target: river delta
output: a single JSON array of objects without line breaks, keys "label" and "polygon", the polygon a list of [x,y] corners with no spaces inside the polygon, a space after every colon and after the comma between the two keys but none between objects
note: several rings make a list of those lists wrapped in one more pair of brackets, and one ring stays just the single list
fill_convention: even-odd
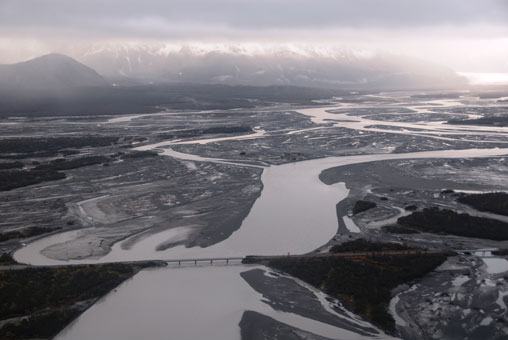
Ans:
[{"label": "river delta", "polygon": [[[41,136],[116,136],[118,141],[109,145],[76,149],[77,154],[109,156],[109,162],[64,171],[67,178],[0,192],[3,232],[34,226],[60,228],[50,234],[0,243],[3,252],[12,252],[16,261],[37,266],[146,260],[158,260],[322,253],[334,245],[360,237],[421,247],[459,251],[424,279],[396,288],[390,307],[398,332],[391,336],[349,311],[338,301],[299,280],[260,265],[209,263],[144,269],[97,302],[63,330],[55,339],[201,339],[392,339],[443,339],[469,335],[469,339],[501,339],[508,336],[506,300],[508,260],[488,253],[491,249],[508,248],[508,242],[425,233],[401,235],[387,233],[381,228],[410,213],[404,208],[411,205],[422,208],[436,205],[505,221],[507,216],[481,212],[457,202],[452,193],[508,191],[508,127],[447,124],[449,120],[459,120],[495,117],[506,112],[507,106],[496,97],[465,92],[446,95],[438,93],[382,93],[374,95],[357,94],[316,102],[314,106],[300,106],[278,103],[253,109],[197,111],[163,111],[159,113],[105,117],[11,118],[2,125],[5,139]],[[351,209],[358,198],[376,202],[376,208],[351,216]],[[142,151],[156,151],[159,156],[139,157],[118,156]],[[25,162],[44,162],[60,156],[32,157]]]}]

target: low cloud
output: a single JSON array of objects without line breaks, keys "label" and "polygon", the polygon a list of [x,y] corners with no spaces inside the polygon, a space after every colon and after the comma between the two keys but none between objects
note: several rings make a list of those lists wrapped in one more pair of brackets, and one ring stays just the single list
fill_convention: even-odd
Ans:
[{"label": "low cloud", "polygon": [[48,0],[2,0],[0,4],[0,26],[2,30],[33,35],[84,35],[101,36],[110,38],[127,37],[150,37],[157,36],[171,38],[175,34],[179,37],[197,38],[208,35],[236,35],[238,30],[250,35],[255,32],[262,36],[265,31],[319,30],[354,29],[374,28],[379,29],[396,29],[430,27],[438,25],[448,25],[459,26],[475,24],[508,25],[508,2],[501,0],[466,1],[460,0],[428,0],[424,1],[406,0],[385,0],[381,1],[361,0],[316,0],[312,1],[296,0],[179,0],[166,1],[158,0],[135,1],[131,0],[88,1]]},{"label": "low cloud", "polygon": [[312,45],[335,44],[363,48],[383,49],[396,53],[402,52],[450,65],[453,61],[461,68],[477,69],[478,64],[486,65],[494,63],[496,69],[504,68],[508,57],[508,50],[498,46],[506,42],[508,35],[508,1],[500,0],[467,1],[459,0],[384,0],[380,1],[364,0],[177,0],[107,0],[0,0],[0,47],[3,52],[0,62],[12,62],[25,59],[39,52],[65,52],[70,49],[82,49],[96,43],[155,42],[172,42],[184,44],[191,42],[211,43],[220,42],[292,43],[296,42]]}]

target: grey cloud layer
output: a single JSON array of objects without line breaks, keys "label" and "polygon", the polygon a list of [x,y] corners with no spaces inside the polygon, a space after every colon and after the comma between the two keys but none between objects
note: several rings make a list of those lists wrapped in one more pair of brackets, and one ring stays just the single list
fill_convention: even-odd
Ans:
[{"label": "grey cloud layer", "polygon": [[459,26],[481,24],[508,26],[508,1],[504,0],[344,0],[176,0],[169,1],[155,0],[134,1],[130,0],[90,0],[86,1],[70,0],[0,0],[0,31],[15,35],[20,34],[37,37],[57,35],[87,35],[107,37],[161,37],[198,38],[203,35],[234,36],[243,34],[260,34],[276,31],[324,30],[347,28],[386,29],[423,28],[438,25]]}]

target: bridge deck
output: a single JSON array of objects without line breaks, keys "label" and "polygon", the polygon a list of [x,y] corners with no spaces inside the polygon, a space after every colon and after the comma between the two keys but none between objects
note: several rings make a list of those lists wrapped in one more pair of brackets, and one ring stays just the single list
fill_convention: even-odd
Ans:
[{"label": "bridge deck", "polygon": [[234,257],[197,258],[167,259],[162,261],[169,263],[179,263],[177,264],[188,263],[201,264],[208,263],[212,264],[215,262],[223,262],[227,263],[231,262],[240,261],[246,263],[253,263],[264,262],[276,259],[299,258],[324,257],[347,257],[370,256],[402,255],[423,254],[451,253],[451,251],[433,250],[404,250],[400,251],[387,251],[359,252],[337,253],[318,253],[298,255],[255,255],[243,257],[238,256]]},{"label": "bridge deck", "polygon": [[199,264],[208,263],[212,264],[215,262],[229,263],[232,262],[239,262],[243,261],[244,257],[218,257],[214,258],[194,258],[172,259],[168,259],[163,261],[169,264],[172,263],[178,263],[179,265],[183,263],[192,263],[196,264],[201,263]]}]

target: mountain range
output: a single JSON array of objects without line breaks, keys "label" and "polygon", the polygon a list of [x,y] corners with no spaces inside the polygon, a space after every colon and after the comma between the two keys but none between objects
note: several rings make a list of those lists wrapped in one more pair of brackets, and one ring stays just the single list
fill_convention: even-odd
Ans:
[{"label": "mountain range", "polygon": [[372,53],[344,48],[324,51],[308,50],[294,50],[283,48],[252,51],[241,47],[220,47],[204,49],[188,46],[168,48],[167,46],[125,46],[121,45],[90,50],[75,56],[81,61],[97,70],[101,74],[119,82],[135,79],[148,82],[191,83],[264,86],[279,85],[344,89],[402,89],[451,88],[466,84],[465,80],[451,69],[413,58],[380,53]]},{"label": "mountain range", "polygon": [[211,109],[246,108],[278,102],[310,105],[312,100],[348,96],[352,91],[373,92],[381,90],[439,89],[459,88],[466,83],[450,69],[409,58],[383,55],[364,55],[348,52],[331,55],[291,53],[287,52],[250,54],[236,51],[196,51],[185,49],[166,51],[156,51],[139,49],[103,50],[78,56],[86,65],[68,56],[57,54],[50,54],[13,65],[0,65],[0,116],[25,115],[86,115],[119,114],[137,112],[154,112],[163,107],[175,109]]},{"label": "mountain range", "polygon": [[89,51],[75,56],[81,63],[74,59],[60,54],[50,54],[27,61],[10,65],[0,65],[0,91],[35,91],[47,93],[63,91],[80,87],[100,87],[109,86],[114,83],[118,85],[135,85],[167,83],[239,85],[258,86],[292,86],[337,89],[357,89],[370,90],[454,88],[465,84],[465,80],[450,69],[413,58],[383,54],[364,54],[348,50],[338,50],[331,53],[306,53],[283,50],[255,53],[232,49],[227,50],[215,49],[203,51],[184,47],[170,50],[136,47],[118,47]]}]

